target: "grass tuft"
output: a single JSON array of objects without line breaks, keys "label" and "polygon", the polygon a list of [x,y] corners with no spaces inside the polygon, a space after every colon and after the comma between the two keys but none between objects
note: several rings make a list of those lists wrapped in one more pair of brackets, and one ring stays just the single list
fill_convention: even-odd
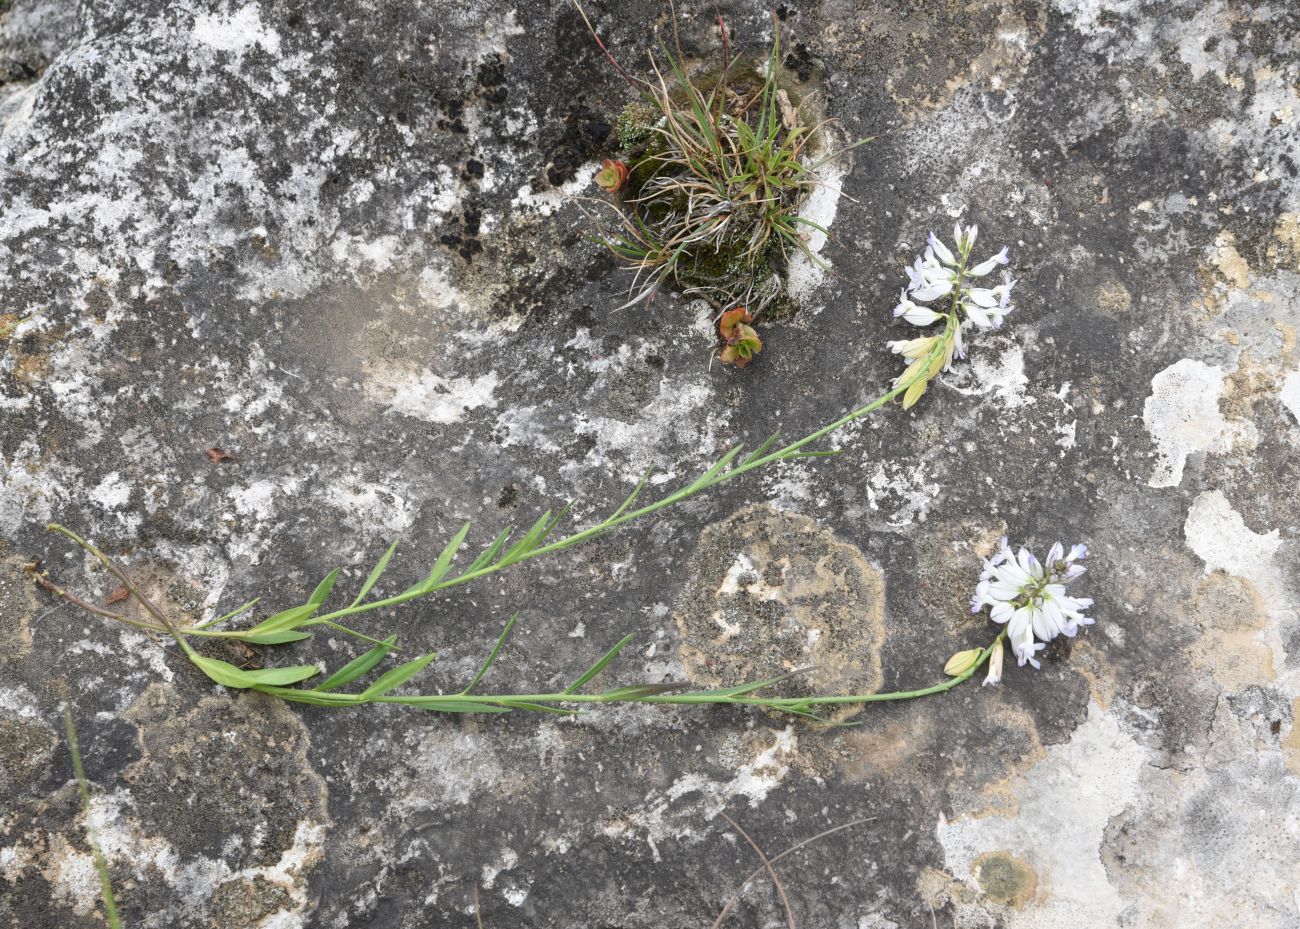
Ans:
[{"label": "grass tuft", "polygon": [[703,297],[721,309],[744,305],[757,316],[784,292],[783,273],[795,252],[822,264],[808,248],[809,230],[827,231],[798,212],[821,181],[819,170],[833,155],[815,156],[824,123],[812,124],[782,82],[780,31],[774,16],[774,40],[766,59],[756,66],[731,53],[724,24],[722,60],[717,68],[691,73],[676,38],[674,53],[661,43],[658,56],[651,54],[651,78],[635,82],[643,97],[625,108],[617,123],[629,174],[618,206],[619,228],[599,238],[634,274],[628,306],[649,300],[664,284],[672,284],[686,295]]}]

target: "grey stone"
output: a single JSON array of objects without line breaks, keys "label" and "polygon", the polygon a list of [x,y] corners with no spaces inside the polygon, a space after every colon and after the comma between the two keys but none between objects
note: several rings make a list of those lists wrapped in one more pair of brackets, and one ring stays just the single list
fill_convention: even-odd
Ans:
[{"label": "grey stone", "polygon": [[[731,816],[770,854],[851,822],[776,864],[800,926],[815,929],[954,926],[1294,927],[1300,733],[1296,728],[1300,270],[1300,12],[1288,1],[783,4],[789,65],[816,85],[843,138],[871,135],[816,206],[835,234],[820,250],[834,274],[796,273],[797,314],[763,328],[764,354],[743,373],[716,364],[709,308],[662,293],[651,306],[619,310],[631,278],[587,239],[582,199],[629,93],[568,4],[226,2],[16,0],[0,13],[0,789],[0,925],[37,929],[104,925],[58,708],[72,704],[95,794],[92,810],[127,927],[473,926],[476,889],[485,926],[662,928],[709,925],[758,858],[721,815]],[[979,222],[981,243],[1010,245],[1019,300],[1003,331],[972,334],[970,356],[907,413],[894,406],[834,437],[842,455],[759,472],[629,529],[364,624],[441,658],[419,679],[426,690],[462,687],[512,612],[520,626],[485,684],[522,693],[561,686],[626,633],[638,635],[609,680],[716,679],[818,663],[817,686],[925,687],[951,652],[988,642],[995,627],[965,607],[980,562],[1002,534],[1034,546],[1089,541],[1097,625],[1048,649],[1041,672],[1008,666],[1002,685],[860,710],[835,729],[734,709],[607,708],[573,718],[434,716],[387,707],[334,713],[221,691],[148,636],[78,612],[31,588],[28,563],[100,603],[116,584],[43,524],[54,519],[81,530],[141,575],[166,608],[189,618],[263,595],[257,616],[298,602],[336,565],[352,590],[394,536],[404,541],[383,590],[415,580],[466,518],[475,543],[571,500],[573,526],[599,519],[653,466],[658,493],[689,479],[734,443],[801,435],[878,394],[901,369],[883,344],[908,328],[890,317],[906,262],[957,219]],[[605,43],[633,71],[671,22],[665,4],[589,4]],[[356,652],[350,640],[318,634],[311,641],[227,660],[341,664]],[[761,53],[772,32],[765,4],[717,3],[738,47]],[[780,899],[762,876],[744,894],[731,925],[785,926]],[[686,53],[717,54],[714,3],[676,7]],[[730,653],[705,635],[714,609],[745,630]],[[769,569],[718,593],[740,555]],[[817,627],[824,655],[805,654],[788,635]]]}]

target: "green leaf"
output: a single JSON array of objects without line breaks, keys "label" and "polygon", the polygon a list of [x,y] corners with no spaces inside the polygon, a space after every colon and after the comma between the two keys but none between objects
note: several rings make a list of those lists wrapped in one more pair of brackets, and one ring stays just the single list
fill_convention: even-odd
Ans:
[{"label": "green leaf", "polygon": [[250,629],[245,633],[258,635],[290,630],[305,623],[315,612],[320,604],[310,602],[280,612],[273,615]]},{"label": "green leaf", "polygon": [[509,708],[473,700],[461,700],[449,699],[439,696],[386,697],[384,702],[396,703],[413,706],[432,711],[452,713],[500,713],[509,712]]},{"label": "green leaf", "polygon": [[578,715],[580,711],[576,709],[555,706],[529,701],[506,699],[498,699],[500,705],[513,709],[557,715]]},{"label": "green leaf", "polygon": [[258,685],[252,689],[288,701],[314,705],[340,707],[352,707],[360,705],[356,695],[347,694],[324,693],[314,689],[303,689],[262,685]]},{"label": "green leaf", "polygon": [[358,679],[371,671],[393,648],[397,639],[396,635],[391,635],[384,640],[383,644],[378,645],[352,660],[315,687],[314,691],[321,692],[332,690]]},{"label": "green leaf", "polygon": [[615,520],[628,510],[639,496],[647,484],[653,472],[653,468],[648,468],[641,478],[636,486],[629,495],[613,513],[607,518],[606,523]]},{"label": "green leaf", "polygon": [[516,613],[508,621],[490,653],[478,670],[474,677],[461,694],[468,694],[481,680],[495,661],[518,617]]},{"label": "green leaf", "polygon": [[336,568],[327,575],[316,587],[307,603],[317,606],[321,605],[328,597],[340,572],[340,568]]},{"label": "green leaf", "polygon": [[256,670],[244,670],[222,660],[209,658],[196,654],[191,654],[189,659],[212,680],[229,688],[244,689],[260,685],[269,685],[282,686],[297,683],[319,673],[319,669],[314,665],[304,665]]},{"label": "green leaf", "polygon": [[465,572],[465,574],[472,574],[493,563],[512,533],[513,528],[505,528],[494,540],[476,559]]},{"label": "green leaf", "polygon": [[213,619],[199,624],[193,627],[196,629],[205,629],[219,624],[235,617],[249,610],[260,601],[259,597],[222,616]]},{"label": "green leaf", "polygon": [[429,653],[390,670],[381,676],[378,680],[359,695],[361,700],[369,700],[382,695],[400,686],[437,658],[436,653]]},{"label": "green leaf", "polygon": [[454,558],[467,536],[471,523],[467,521],[446,545],[433,566],[428,576],[408,590],[406,594],[414,591],[425,593],[432,591],[438,583],[449,571]]},{"label": "green leaf", "polygon": [[814,670],[811,666],[767,679],[746,683],[732,687],[689,692],[693,695],[706,695],[728,697],[742,696],[791,678]]},{"label": "green leaf", "polygon": [[629,634],[620,641],[607,652],[584,673],[563,691],[564,694],[574,694],[584,685],[605,669],[636,636]]},{"label": "green leaf", "polygon": [[666,683],[633,685],[603,692],[599,695],[603,701],[615,702],[640,699],[681,689],[688,685],[678,682],[664,682]]},{"label": "green leaf", "polygon": [[766,453],[775,443],[779,439],[780,432],[775,432],[747,456],[742,463],[742,465],[747,465],[756,460]]},{"label": "green leaf", "polygon": [[265,645],[277,645],[311,638],[312,633],[290,630],[275,632],[265,634],[233,633],[224,637],[252,644]]},{"label": "green leaf", "polygon": [[397,549],[399,540],[394,540],[370,573],[351,605],[352,608],[361,603],[383,574],[391,558]]}]

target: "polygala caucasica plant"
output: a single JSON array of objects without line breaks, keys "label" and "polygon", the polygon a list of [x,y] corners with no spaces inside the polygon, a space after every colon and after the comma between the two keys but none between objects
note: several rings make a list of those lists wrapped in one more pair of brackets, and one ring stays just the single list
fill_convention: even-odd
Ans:
[{"label": "polygala caucasica plant", "polygon": [[[973,612],[989,606],[991,619],[1006,626],[987,647],[957,652],[944,667],[949,679],[915,691],[774,698],[759,693],[790,675],[701,691],[681,682],[650,682],[593,692],[584,690],[634,638],[625,637],[561,691],[535,694],[479,693],[477,689],[500,653],[516,620],[512,618],[466,688],[454,694],[410,695],[395,692],[437,657],[429,653],[386,670],[358,689],[342,690],[371,674],[396,647],[396,635],[378,639],[351,627],[355,618],[487,577],[521,562],[556,553],[653,514],[721,484],[777,462],[837,454],[812,448],[819,440],[901,397],[905,410],[916,403],[934,378],[964,354],[963,328],[998,326],[1010,311],[1011,278],[988,290],[973,283],[1006,261],[1006,248],[981,264],[970,261],[977,230],[956,228],[953,249],[931,234],[927,249],[907,271],[910,281],[894,314],[919,327],[943,321],[940,334],[889,344],[911,364],[881,396],[796,441],[778,447],[777,434],[743,457],[741,447],[732,448],[695,479],[653,502],[641,503],[650,473],[608,517],[593,525],[556,538],[554,534],[565,514],[544,513],[516,540],[510,528],[501,532],[461,571],[452,566],[470,531],[468,522],[449,540],[423,579],[388,597],[370,597],[398,548],[392,543],[347,606],[327,607],[340,571],[336,569],[321,581],[306,602],[278,612],[247,629],[230,629],[227,624],[251,610],[258,600],[193,626],[180,626],[156,606],[125,570],[93,544],[60,524],[50,526],[99,560],[141,606],[148,619],[132,618],[78,598],[42,573],[33,572],[39,586],[99,616],[173,638],[187,659],[211,680],[226,687],[259,691],[286,700],[336,708],[389,702],[447,713],[497,713],[517,710],[570,714],[583,704],[631,703],[756,706],[817,719],[819,707],[912,699],[950,690],[988,663],[987,684],[1000,681],[1005,640],[1021,664],[1039,665],[1033,655],[1058,634],[1072,636],[1092,620],[1081,613],[1093,601],[1066,595],[1064,586],[1082,575],[1086,546],[1076,545],[1068,553],[1057,543],[1042,564],[1023,548],[1014,553],[1006,543],[985,564],[971,604]],[[191,640],[220,639],[271,647],[307,639],[314,627],[324,627],[369,643],[371,648],[311,687],[297,686],[324,673],[315,663],[250,670],[198,653]],[[935,300],[947,301],[941,312],[922,305]]]}]

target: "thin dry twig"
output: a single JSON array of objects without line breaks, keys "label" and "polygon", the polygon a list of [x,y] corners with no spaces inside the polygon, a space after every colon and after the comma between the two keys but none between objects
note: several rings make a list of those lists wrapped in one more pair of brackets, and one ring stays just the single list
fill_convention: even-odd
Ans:
[{"label": "thin dry twig", "polygon": [[772,881],[784,908],[789,929],[796,929],[795,921],[788,897],[781,881],[771,862],[760,847],[747,832],[729,816],[725,813],[720,813],[746,841],[760,858]]},{"label": "thin dry twig", "polygon": [[[804,840],[768,859],[768,863],[773,865],[778,861],[809,845],[838,832],[873,821],[877,817],[867,817],[858,819],[833,827]],[[718,929],[739,900],[742,893],[752,881],[766,870],[763,865],[753,871],[741,882],[728,900],[710,929]]]}]

